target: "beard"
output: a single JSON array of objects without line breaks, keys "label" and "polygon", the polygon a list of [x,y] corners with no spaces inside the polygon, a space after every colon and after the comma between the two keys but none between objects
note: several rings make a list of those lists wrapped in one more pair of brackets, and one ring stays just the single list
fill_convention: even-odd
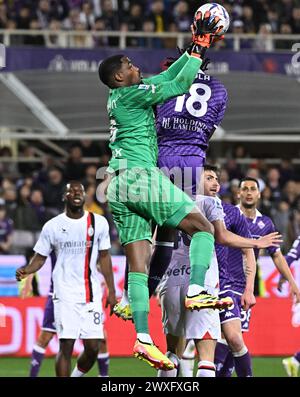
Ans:
[{"label": "beard", "polygon": [[255,204],[254,203],[250,204],[246,203],[243,203],[243,207],[247,209],[251,209],[255,207]]}]

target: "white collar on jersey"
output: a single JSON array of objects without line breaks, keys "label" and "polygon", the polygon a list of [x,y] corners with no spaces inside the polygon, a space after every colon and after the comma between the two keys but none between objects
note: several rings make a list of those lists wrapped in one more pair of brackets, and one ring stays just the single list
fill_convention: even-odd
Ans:
[{"label": "white collar on jersey", "polygon": [[[252,222],[252,223],[256,223],[256,221],[258,217],[262,217],[263,216],[256,208],[255,217]],[[243,213],[241,209],[239,204],[235,206],[240,210],[240,212],[242,215]]]}]

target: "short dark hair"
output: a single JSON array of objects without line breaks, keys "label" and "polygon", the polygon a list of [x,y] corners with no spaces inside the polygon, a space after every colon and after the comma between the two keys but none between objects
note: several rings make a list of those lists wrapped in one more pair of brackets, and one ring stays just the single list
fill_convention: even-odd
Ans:
[{"label": "short dark hair", "polygon": [[114,88],[115,86],[112,78],[114,73],[115,73],[120,69],[122,65],[122,61],[121,61],[124,56],[123,54],[120,54],[109,57],[100,63],[98,70],[99,77],[102,83],[106,85],[110,88]]},{"label": "short dark hair", "polygon": [[216,173],[217,175],[221,172],[220,171],[219,167],[213,165],[207,164],[205,164],[203,168],[204,168],[204,171],[212,171]]},{"label": "short dark hair", "polygon": [[258,190],[260,190],[260,186],[258,180],[254,178],[250,177],[244,177],[246,178],[242,178],[239,183],[239,188],[240,188],[243,182],[250,181],[255,182],[257,184]]}]

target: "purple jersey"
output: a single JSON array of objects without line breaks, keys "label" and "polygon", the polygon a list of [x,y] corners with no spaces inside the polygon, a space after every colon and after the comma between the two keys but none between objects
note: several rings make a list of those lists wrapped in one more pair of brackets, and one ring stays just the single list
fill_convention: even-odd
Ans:
[{"label": "purple jersey", "polygon": [[[251,236],[251,238],[257,239],[268,234],[276,231],[275,227],[271,219],[267,216],[262,214],[257,210],[256,211],[256,215],[254,219],[253,219],[246,217],[246,219]],[[271,247],[267,248],[268,253],[272,256],[279,248],[275,247]],[[257,261],[259,254],[259,249],[254,249],[255,258]]]},{"label": "purple jersey", "polygon": [[294,241],[292,246],[286,256],[286,260],[289,266],[291,266],[292,263],[300,258],[300,234],[295,241]]},{"label": "purple jersey", "polygon": [[[220,287],[221,291],[229,289],[239,293],[243,293],[246,283],[246,278],[244,272],[243,261],[243,257],[241,249],[232,248],[226,247],[217,243],[216,246],[216,251],[219,267]],[[236,234],[243,237],[250,238],[251,236],[244,216],[237,207],[227,203],[222,203],[223,209],[225,213],[224,221],[227,229]]]},{"label": "purple jersey", "polygon": [[0,242],[6,242],[9,235],[12,233],[13,229],[13,222],[11,219],[7,218],[0,220]]},{"label": "purple jersey", "polygon": [[158,140],[159,156],[176,155],[196,155],[205,158],[210,139],[215,129],[221,122],[224,116],[227,100],[227,92],[223,84],[214,77],[206,75],[200,70],[190,89],[189,93],[172,99],[156,107],[156,125]]}]

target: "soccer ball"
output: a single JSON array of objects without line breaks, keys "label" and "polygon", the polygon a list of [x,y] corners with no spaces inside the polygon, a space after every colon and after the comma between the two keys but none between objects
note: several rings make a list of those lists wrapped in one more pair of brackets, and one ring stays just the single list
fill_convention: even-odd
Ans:
[{"label": "soccer ball", "polygon": [[207,3],[198,8],[195,14],[195,19],[197,14],[200,11],[202,14],[202,18],[203,18],[206,11],[210,11],[211,13],[211,17],[212,19],[216,16],[220,17],[220,19],[216,26],[218,27],[222,27],[222,31],[221,29],[219,33],[218,31],[218,35],[222,35],[226,33],[229,27],[230,23],[230,18],[228,13],[224,7],[217,3]]}]

